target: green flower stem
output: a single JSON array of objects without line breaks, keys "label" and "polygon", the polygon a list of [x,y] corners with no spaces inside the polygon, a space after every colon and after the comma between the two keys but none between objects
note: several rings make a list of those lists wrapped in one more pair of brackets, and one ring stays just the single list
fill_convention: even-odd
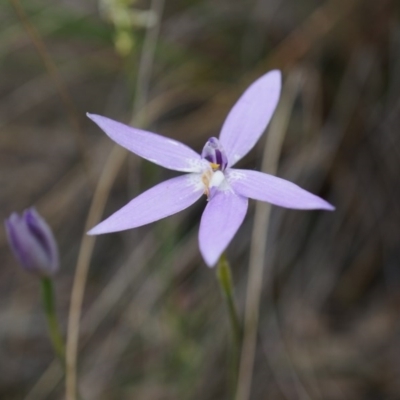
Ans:
[{"label": "green flower stem", "polygon": [[233,336],[237,350],[238,355],[241,347],[243,333],[241,324],[238,315],[234,299],[234,292],[231,271],[229,263],[226,258],[225,254],[222,254],[218,262],[217,269],[217,276],[220,287],[228,308],[229,315]]},{"label": "green flower stem", "polygon": [[56,314],[55,305],[55,299],[54,294],[53,283],[51,279],[47,277],[41,279],[42,293],[42,298],[43,304],[48,326],[49,333],[53,348],[57,356],[60,360],[64,369],[65,367],[65,351],[64,340],[61,333],[58,322]]}]

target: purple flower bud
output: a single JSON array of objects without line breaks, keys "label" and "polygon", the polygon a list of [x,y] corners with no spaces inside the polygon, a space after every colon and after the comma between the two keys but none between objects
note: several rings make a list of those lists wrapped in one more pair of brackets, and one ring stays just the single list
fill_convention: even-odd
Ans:
[{"label": "purple flower bud", "polygon": [[25,270],[41,276],[50,276],[56,273],[59,268],[59,258],[57,244],[50,228],[43,218],[42,219],[33,207],[24,211],[23,215],[19,216],[17,213],[13,213],[5,222],[5,226],[10,246],[16,258]]},{"label": "purple flower bud", "polygon": [[215,137],[211,137],[206,143],[202,151],[202,157],[211,163],[217,165],[220,170],[224,171],[228,163],[227,157],[223,148],[219,140]]}]

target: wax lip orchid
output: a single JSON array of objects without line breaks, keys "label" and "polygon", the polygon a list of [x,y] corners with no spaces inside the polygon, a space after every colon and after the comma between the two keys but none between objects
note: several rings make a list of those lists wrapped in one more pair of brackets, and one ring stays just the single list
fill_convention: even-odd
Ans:
[{"label": "wax lip orchid", "polygon": [[281,87],[281,73],[275,70],[264,75],[250,85],[230,111],[223,125],[219,138],[212,137],[206,142],[201,155],[180,142],[146,131],[130,127],[99,115],[87,114],[107,135],[117,143],[136,154],[154,163],[169,169],[188,173],[160,183],[135,198],[122,208],[87,233],[93,235],[126,230],[147,224],[174,214],[190,206],[205,194],[208,200],[201,219],[199,235],[200,250],[207,265],[211,267],[215,265],[242,223],[247,211],[249,198],[269,202],[275,205],[296,209],[317,209],[334,210],[333,205],[290,182],[274,176],[251,170],[235,169],[231,167],[248,153],[254,146],[266,128],[278,103]]}]

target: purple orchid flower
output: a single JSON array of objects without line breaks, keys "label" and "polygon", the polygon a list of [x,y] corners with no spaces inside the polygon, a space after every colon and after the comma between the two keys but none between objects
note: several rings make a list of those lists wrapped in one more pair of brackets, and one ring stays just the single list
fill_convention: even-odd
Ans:
[{"label": "purple orchid flower", "polygon": [[132,152],[154,163],[169,169],[189,173],[160,183],[143,193],[88,232],[93,235],[126,230],[147,224],[174,214],[185,209],[194,203],[204,194],[209,198],[201,219],[199,235],[200,250],[207,265],[211,267],[215,265],[242,223],[248,209],[248,198],[268,202],[279,206],[296,209],[319,209],[334,210],[333,206],[324,200],[283,179],[256,171],[231,168],[252,149],[266,128],[278,103],[281,87],[281,74],[276,69],[266,74],[251,84],[230,111],[223,125],[219,139],[212,137],[205,143],[201,156],[180,142],[146,131],[130,127],[102,116],[87,114],[111,139]]},{"label": "purple orchid flower", "polygon": [[43,277],[48,277],[53,275],[59,270],[59,256],[56,241],[50,228],[44,219],[38,214],[33,207],[24,211],[23,215],[19,215],[14,212],[5,222],[5,226],[10,246],[16,258],[25,270]]}]

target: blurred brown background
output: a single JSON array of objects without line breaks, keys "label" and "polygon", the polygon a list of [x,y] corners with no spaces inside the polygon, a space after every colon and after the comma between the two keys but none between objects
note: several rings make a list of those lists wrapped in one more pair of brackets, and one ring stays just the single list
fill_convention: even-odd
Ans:
[{"label": "blurred brown background", "polygon": [[[60,321],[66,332],[71,290],[79,252],[90,249],[90,241],[82,242],[86,226],[108,215],[152,185],[174,174],[113,148],[114,144],[84,116],[86,112],[97,113],[178,139],[199,151],[208,137],[217,135],[227,112],[251,80],[276,67],[284,72],[284,87],[280,107],[270,129],[240,166],[260,169],[266,136],[276,130],[283,141],[276,173],[335,204],[335,213],[292,211],[273,207],[268,229],[258,338],[251,399],[400,399],[400,187],[399,183],[400,61],[399,3],[393,0],[218,0],[86,1],[12,0],[0,3],[0,213],[3,220],[12,212],[34,205],[52,227],[59,242],[62,264],[56,283]],[[83,305],[79,357],[79,383],[84,399],[229,399],[231,345],[228,321],[213,270],[207,268],[200,256],[197,243],[198,223],[204,204],[203,200],[186,211],[162,221],[132,231],[100,236],[86,264],[90,266]],[[20,270],[7,247],[5,231],[0,232],[0,399],[63,399],[63,380],[50,348],[41,307],[38,281]],[[244,309],[255,205],[252,201],[247,219],[228,250],[240,310]],[[92,206],[92,220],[86,220]]]}]

